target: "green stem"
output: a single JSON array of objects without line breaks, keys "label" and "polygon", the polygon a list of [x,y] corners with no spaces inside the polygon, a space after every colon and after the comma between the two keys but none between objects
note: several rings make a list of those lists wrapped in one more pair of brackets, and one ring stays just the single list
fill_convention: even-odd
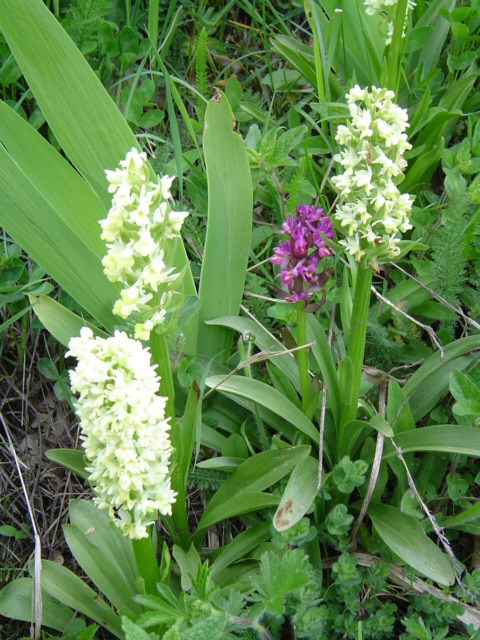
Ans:
[{"label": "green stem", "polygon": [[399,82],[401,67],[401,58],[404,41],[403,34],[403,29],[407,13],[407,0],[398,0],[394,22],[394,27],[391,44],[390,44],[387,56],[387,77],[384,86],[394,91],[397,96],[398,93]]},{"label": "green stem", "polygon": [[[174,449],[181,440],[180,436],[178,432],[179,428],[175,415],[174,400],[175,394],[169,353],[167,343],[166,335],[159,335],[154,332],[151,335],[150,343],[152,358],[158,368],[158,372],[161,378],[160,389],[161,395],[167,398],[165,409],[165,416],[170,418],[170,434],[172,445]],[[189,538],[185,488],[182,475],[174,471],[171,476],[171,487],[177,494],[175,502],[172,507],[172,519],[176,534],[173,542],[181,544]]]},{"label": "green stem", "polygon": [[165,410],[166,417],[170,417],[172,429],[175,422],[174,398],[175,394],[172,375],[170,359],[167,343],[166,336],[151,332],[150,347],[153,361],[157,366],[158,373],[161,379],[160,386],[161,395],[167,398]]},{"label": "green stem", "polygon": [[368,314],[369,309],[373,271],[372,267],[363,267],[359,265],[354,296],[351,321],[351,328],[348,343],[348,349],[347,353],[353,364],[352,395],[352,402],[349,407],[344,409],[341,421],[341,428],[356,417],[363,365]]},{"label": "green stem", "polygon": [[154,595],[158,593],[156,589],[156,585],[160,580],[160,576],[157,558],[153,545],[150,533],[146,538],[136,539],[132,539],[134,553],[139,574],[144,581],[146,593]]},{"label": "green stem", "polygon": [[[296,359],[299,372],[302,401],[302,410],[307,413],[310,397],[310,380],[308,370],[308,362],[306,348],[301,348],[296,353]],[[306,313],[304,310],[304,301],[297,302],[297,347],[303,347],[306,343]]]}]

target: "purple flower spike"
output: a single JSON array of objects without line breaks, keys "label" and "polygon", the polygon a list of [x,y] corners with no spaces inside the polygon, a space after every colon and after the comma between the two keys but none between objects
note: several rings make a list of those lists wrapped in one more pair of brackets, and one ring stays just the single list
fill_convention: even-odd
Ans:
[{"label": "purple flower spike", "polygon": [[288,293],[278,288],[279,292],[286,300],[296,302],[303,301],[307,304],[313,292],[323,289],[331,273],[331,269],[326,269],[318,275],[317,270],[321,259],[330,256],[332,252],[325,242],[325,238],[330,239],[334,238],[334,231],[329,218],[324,213],[323,209],[307,205],[299,205],[296,209],[297,216],[288,215],[282,226],[280,233],[288,234],[289,238],[274,248],[270,261],[280,267],[280,273],[275,277],[280,278],[281,287],[287,287]]}]

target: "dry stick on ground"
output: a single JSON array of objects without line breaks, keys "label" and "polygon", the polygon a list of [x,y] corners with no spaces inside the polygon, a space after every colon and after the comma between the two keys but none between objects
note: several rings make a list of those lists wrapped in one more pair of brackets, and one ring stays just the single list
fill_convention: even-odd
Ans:
[{"label": "dry stick on ground", "polygon": [[0,420],[2,424],[8,440],[10,449],[13,456],[26,502],[34,534],[35,547],[34,554],[34,579],[33,602],[33,614],[34,636],[35,640],[39,640],[41,635],[42,617],[41,575],[41,543],[37,528],[34,514],[30,502],[26,487],[23,478],[20,462],[17,455],[6,422],[0,412]]}]

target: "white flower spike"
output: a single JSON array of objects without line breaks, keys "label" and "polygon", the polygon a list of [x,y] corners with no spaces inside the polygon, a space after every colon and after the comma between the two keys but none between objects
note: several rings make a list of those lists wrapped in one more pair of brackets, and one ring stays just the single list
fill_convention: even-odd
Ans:
[{"label": "white flower spike", "polygon": [[108,252],[102,261],[105,275],[111,282],[120,282],[123,287],[120,298],[114,305],[113,313],[125,319],[135,316],[131,322],[135,327],[135,339],[148,340],[155,327],[162,325],[166,317],[166,308],[163,313],[157,313],[162,300],[167,301],[175,308],[174,295],[164,296],[167,291],[174,294],[173,287],[182,277],[172,269],[173,240],[178,237],[184,220],[188,213],[173,211],[170,206],[172,177],[164,176],[151,183],[146,154],[132,148],[115,171],[106,170],[106,176],[109,183],[109,192],[113,194],[111,208],[106,219],[101,221],[102,239],[106,241]]},{"label": "white flower spike", "polygon": [[341,199],[333,217],[340,231],[347,235],[340,242],[357,261],[368,260],[372,265],[382,260],[395,258],[399,253],[397,234],[411,229],[409,219],[413,198],[407,194],[400,194],[397,186],[403,179],[403,171],[408,165],[402,154],[411,148],[405,133],[408,123],[407,113],[393,102],[395,96],[392,91],[373,87],[371,91],[356,86],[346,95],[351,116],[349,124],[339,126],[336,139],[340,146],[345,147],[334,158],[345,170],[331,179]]},{"label": "white flower spike", "polygon": [[149,351],[137,340],[130,339],[124,332],[115,331],[114,336],[106,339],[95,337],[89,328],[83,327],[80,336],[70,339],[68,355],[78,359],[77,367],[69,372],[72,391],[79,394],[74,406],[81,425],[81,436],[88,464],[87,469],[99,508],[107,510],[110,518],[123,534],[131,538],[142,538],[148,536],[147,527],[157,521],[158,513],[171,514],[171,506],[175,501],[175,493],[170,487],[169,462],[172,448],[169,437],[170,426],[164,416],[166,398],[157,395],[160,381],[152,365]]}]

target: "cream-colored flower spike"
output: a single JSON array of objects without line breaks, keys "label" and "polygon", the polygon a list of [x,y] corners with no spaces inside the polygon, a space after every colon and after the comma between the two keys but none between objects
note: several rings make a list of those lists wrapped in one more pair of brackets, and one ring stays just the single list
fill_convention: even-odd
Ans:
[{"label": "cream-colored flower spike", "polygon": [[179,236],[183,222],[188,213],[173,211],[170,204],[173,177],[164,176],[155,182],[151,182],[146,155],[133,147],[115,171],[106,170],[106,175],[112,195],[112,205],[106,219],[101,221],[102,239],[106,241],[108,252],[102,261],[105,275],[111,282],[120,282],[123,287],[119,298],[113,307],[113,313],[125,319],[134,318],[136,339],[148,340],[151,332],[155,327],[163,324],[168,309],[162,308],[161,304],[169,303],[170,307],[174,307],[175,285],[179,284],[182,276],[172,268],[173,240]]},{"label": "cream-colored flower spike", "polygon": [[81,436],[88,464],[87,471],[99,508],[107,510],[110,518],[123,534],[131,538],[142,538],[148,536],[147,527],[157,521],[158,513],[169,514],[176,495],[170,486],[169,461],[172,450],[169,435],[170,426],[164,415],[166,399],[158,395],[160,380],[152,366],[150,352],[137,340],[130,339],[124,332],[115,331],[114,336],[106,339],[95,337],[89,328],[83,327],[80,336],[70,339],[68,355],[78,359],[77,367],[69,372],[72,391],[79,394],[74,406],[81,425]]},{"label": "cream-colored flower spike", "polygon": [[372,264],[394,258],[399,254],[398,235],[411,228],[409,219],[413,198],[407,194],[401,194],[397,186],[403,179],[403,172],[408,164],[402,154],[411,148],[405,132],[408,125],[407,112],[394,103],[395,94],[387,89],[372,87],[371,92],[356,85],[346,96],[351,117],[347,125],[340,125],[335,139],[343,149],[333,159],[343,167],[343,173],[332,178],[332,182],[341,198],[333,217],[339,232],[347,237],[339,241],[357,261],[366,261]]}]

